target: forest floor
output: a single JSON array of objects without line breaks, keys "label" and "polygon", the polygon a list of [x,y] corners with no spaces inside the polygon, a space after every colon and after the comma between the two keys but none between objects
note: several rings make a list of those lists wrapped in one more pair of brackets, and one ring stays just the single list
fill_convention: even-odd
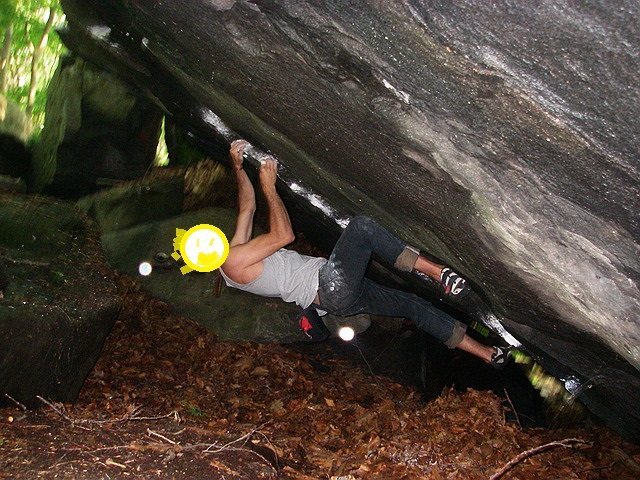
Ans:
[{"label": "forest floor", "polygon": [[416,390],[356,367],[342,358],[314,360],[313,355],[286,346],[220,342],[196,323],[172,313],[169,306],[145,294],[131,278],[119,277],[119,287],[124,297],[123,310],[75,404],[61,405],[43,400],[43,408],[34,412],[17,405],[0,410],[0,479],[113,479],[118,478],[267,479],[507,479],[640,479],[640,446],[628,443],[604,427],[568,430],[523,429],[505,420],[505,407],[492,392],[448,390],[427,405]]}]

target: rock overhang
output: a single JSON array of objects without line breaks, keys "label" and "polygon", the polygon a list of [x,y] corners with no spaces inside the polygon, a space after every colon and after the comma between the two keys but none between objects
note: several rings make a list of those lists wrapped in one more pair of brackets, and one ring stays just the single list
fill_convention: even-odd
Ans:
[{"label": "rock overhang", "polygon": [[545,2],[539,10],[526,6],[469,9],[469,2],[454,2],[445,7],[410,0],[395,4],[327,2],[139,1],[80,2],[62,1],[69,20],[67,43],[82,55],[117,72],[151,94],[180,122],[205,141],[224,142],[229,128],[277,156],[286,169],[283,179],[293,194],[305,192],[307,200],[320,199],[332,210],[314,211],[334,238],[339,229],[330,222],[359,213],[370,214],[411,242],[465,273],[502,325],[560,377],[576,376],[587,386],[579,394],[601,415],[614,405],[621,418],[610,420],[618,429],[637,437],[640,357],[638,234],[638,84],[637,30],[622,20],[635,17],[633,5],[606,12],[588,3],[578,11],[560,2]]}]

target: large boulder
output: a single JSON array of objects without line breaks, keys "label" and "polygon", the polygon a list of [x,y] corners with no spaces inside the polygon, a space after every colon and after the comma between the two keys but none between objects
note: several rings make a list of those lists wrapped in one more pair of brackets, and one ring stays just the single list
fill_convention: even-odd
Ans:
[{"label": "large boulder", "polygon": [[74,401],[87,375],[97,360],[104,341],[115,321],[120,305],[113,280],[106,265],[97,237],[90,232],[86,218],[71,204],[30,197],[0,195],[0,403],[7,400],[6,394],[27,405],[39,404],[36,395],[64,402]]},{"label": "large boulder", "polygon": [[640,325],[638,189],[638,164],[640,104],[637,4],[608,9],[591,0],[575,6],[559,1],[479,5],[465,0],[442,3],[411,0],[396,2],[179,1],[62,1],[70,24],[64,38],[69,47],[152,93],[180,124],[217,148],[235,132],[277,155],[283,165],[280,188],[310,206],[332,240],[353,213],[366,213],[467,276],[484,302],[476,311],[490,326],[535,355],[543,365],[565,381],[572,393],[624,434],[640,438]]},{"label": "large boulder", "polygon": [[36,192],[46,191],[54,194],[76,197],[95,189],[99,179],[129,179],[142,176],[154,161],[162,117],[161,113],[157,107],[133,88],[115,76],[106,72],[79,58],[70,56],[62,58],[48,88],[45,124],[34,150],[34,165],[30,188]]}]

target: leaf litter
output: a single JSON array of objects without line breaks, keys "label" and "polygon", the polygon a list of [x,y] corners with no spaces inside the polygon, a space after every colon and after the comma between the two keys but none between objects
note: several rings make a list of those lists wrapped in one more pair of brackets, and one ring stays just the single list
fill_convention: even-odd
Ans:
[{"label": "leaf litter", "polygon": [[[516,459],[502,478],[639,479],[640,446],[626,442],[605,427],[565,430],[523,429],[505,420],[505,407],[493,392],[447,390],[438,398],[426,405],[417,390],[357,367],[341,358],[322,359],[325,368],[318,369],[312,355],[276,344],[218,342],[214,335],[192,321],[173,313],[168,305],[147,295],[133,279],[120,275],[117,286],[124,296],[121,314],[75,404],[60,405],[45,399],[42,410],[24,411],[18,404],[0,410],[0,479],[48,478],[71,479],[118,478],[264,479],[488,479]],[[564,448],[536,448],[568,438],[580,440]]]}]

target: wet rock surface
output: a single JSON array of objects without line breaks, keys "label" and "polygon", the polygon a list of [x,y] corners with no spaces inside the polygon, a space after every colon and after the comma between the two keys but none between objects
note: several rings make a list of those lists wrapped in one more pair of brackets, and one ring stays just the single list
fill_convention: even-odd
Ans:
[{"label": "wet rock surface", "polygon": [[213,149],[222,149],[226,125],[261,148],[270,150],[284,164],[282,190],[297,196],[300,204],[313,203],[318,225],[326,227],[328,240],[340,233],[334,222],[362,212],[373,216],[407,240],[467,275],[492,314],[494,329],[500,323],[556,376],[578,378],[577,395],[618,430],[637,439],[640,431],[640,349],[638,270],[638,123],[639,113],[637,4],[621,2],[606,9],[593,2],[574,6],[561,2],[473,7],[464,0],[443,5],[409,0],[388,5],[371,2],[225,2],[185,1],[81,2],[67,0],[63,2],[71,26],[63,38],[72,49],[149,91],[179,122]]}]

